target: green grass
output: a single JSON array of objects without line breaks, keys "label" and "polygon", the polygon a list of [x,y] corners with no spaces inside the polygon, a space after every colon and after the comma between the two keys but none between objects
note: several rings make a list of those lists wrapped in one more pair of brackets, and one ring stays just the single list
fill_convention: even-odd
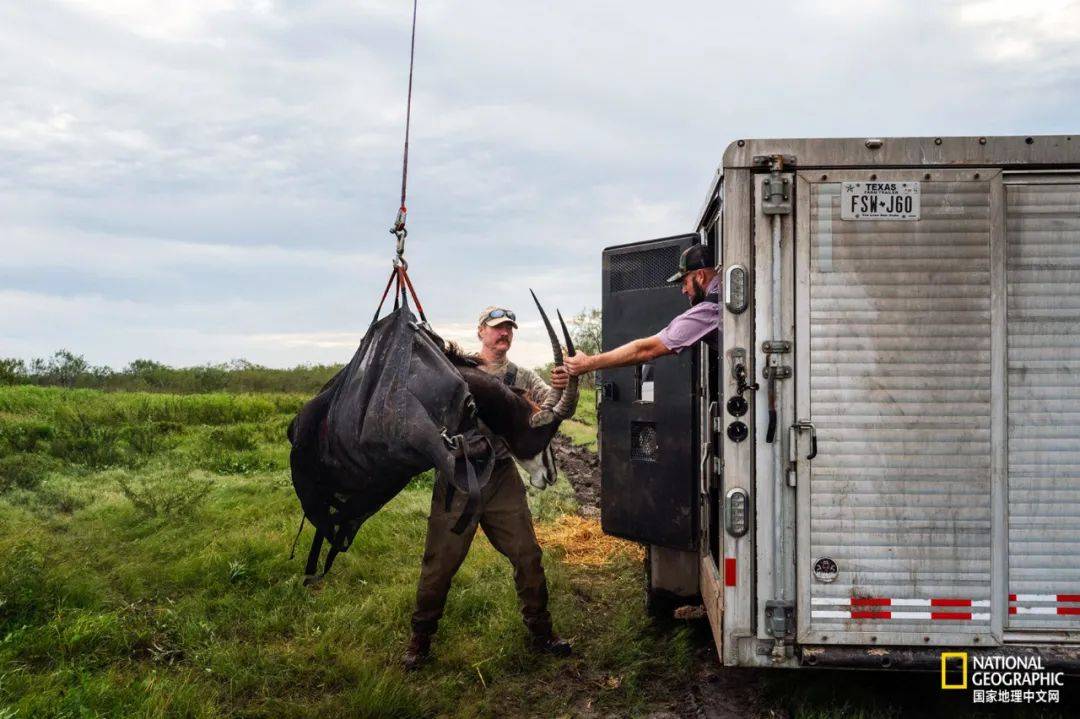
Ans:
[{"label": "green grass", "polygon": [[586,447],[595,452],[597,448],[597,421],[594,389],[582,389],[577,409],[573,419],[562,421],[559,431],[570,439],[573,444]]},{"label": "green grass", "polygon": [[[648,624],[640,599],[640,565],[622,558],[599,570],[566,565],[557,547],[544,552],[556,627],[575,642],[576,656],[564,661],[536,656],[527,650],[508,563],[480,536],[457,577],[434,649],[435,662],[417,675],[405,675],[396,664],[407,638],[431,492],[431,476],[419,478],[362,528],[356,543],[317,590],[299,582],[311,529],[306,529],[295,561],[287,558],[300,513],[289,479],[284,428],[305,397],[294,395],[166,395],[15,387],[0,389],[0,624],[0,717],[33,717],[552,716],[577,713],[583,705],[612,715],[634,715],[669,699],[690,665],[696,643],[690,629],[659,631]],[[566,481],[529,499],[537,521],[544,523],[575,507]]]},{"label": "green grass", "polygon": [[[311,528],[304,532],[296,560],[287,559],[300,514],[289,478],[285,427],[304,395],[170,395],[11,387],[0,389],[0,717],[370,717],[637,716],[682,703],[698,678],[712,640],[705,623],[654,626],[643,613],[640,564],[622,557],[599,569],[570,565],[559,547],[546,547],[544,559],[556,628],[575,643],[575,655],[566,661],[536,656],[527,650],[508,563],[480,536],[454,583],[434,649],[434,662],[416,675],[404,675],[397,664],[408,635],[432,485],[431,474],[420,477],[362,528],[356,543],[319,588],[303,588],[300,579]],[[760,704],[765,709],[786,707],[794,717],[855,719],[920,715],[929,706],[939,715],[978,716],[985,712],[939,695],[933,675],[765,670]],[[539,524],[577,508],[565,479],[542,493],[530,489],[530,507]],[[562,426],[586,442],[595,441],[592,393],[584,393],[576,419]]]}]

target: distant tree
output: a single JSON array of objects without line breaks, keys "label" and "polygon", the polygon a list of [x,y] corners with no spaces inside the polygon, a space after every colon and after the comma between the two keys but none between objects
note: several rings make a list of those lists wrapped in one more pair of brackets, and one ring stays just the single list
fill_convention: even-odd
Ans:
[{"label": "distant tree", "polygon": [[56,384],[68,388],[73,388],[79,380],[88,372],[90,365],[82,355],[77,355],[67,349],[61,349],[54,353],[52,357],[45,363],[45,374],[50,379],[49,384]]},{"label": "distant tree", "polygon": [[597,308],[583,309],[568,323],[571,335],[577,349],[591,355],[599,353],[602,348],[602,319],[601,310]]},{"label": "distant tree", "polygon": [[28,373],[26,364],[22,359],[8,358],[0,358],[0,385],[7,385],[22,384],[28,381]]}]

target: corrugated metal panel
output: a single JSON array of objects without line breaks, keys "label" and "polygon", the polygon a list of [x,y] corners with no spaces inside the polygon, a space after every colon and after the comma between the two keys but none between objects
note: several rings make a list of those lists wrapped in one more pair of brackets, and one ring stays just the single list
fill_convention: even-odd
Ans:
[{"label": "corrugated metal panel", "polygon": [[1009,592],[1018,596],[1010,601],[1010,628],[1080,628],[1080,595],[1080,579],[1080,184],[1041,184],[1037,185],[1011,185],[1006,188],[1008,324],[1008,440]]},{"label": "corrugated metal panel", "polygon": [[[816,602],[811,628],[844,641],[864,641],[844,632],[952,634],[986,634],[989,630],[988,608],[944,623],[932,611],[845,613],[823,608],[826,601],[854,597],[890,598],[908,606],[931,600],[971,600],[984,607],[990,598],[991,328],[990,319],[990,185],[987,181],[943,182],[922,182],[922,218],[914,222],[843,222],[839,215],[840,183],[815,184],[811,207],[810,292],[810,410],[819,435],[819,454],[810,467],[812,558],[832,557],[840,570],[834,583],[812,582],[811,593]],[[972,609],[943,609],[961,614]]]}]

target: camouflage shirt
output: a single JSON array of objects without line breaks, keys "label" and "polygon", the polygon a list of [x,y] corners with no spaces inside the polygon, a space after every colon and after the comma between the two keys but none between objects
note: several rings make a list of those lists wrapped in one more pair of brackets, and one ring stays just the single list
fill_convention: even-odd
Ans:
[{"label": "camouflage shirt", "polygon": [[[485,364],[480,366],[481,370],[505,382],[507,377],[512,371],[516,371],[511,387],[525,390],[527,396],[536,404],[540,404],[546,396],[550,388],[535,372],[518,366],[508,360],[501,365]],[[491,434],[481,422],[481,429],[494,440],[496,459],[504,459],[512,456],[504,440]]]}]

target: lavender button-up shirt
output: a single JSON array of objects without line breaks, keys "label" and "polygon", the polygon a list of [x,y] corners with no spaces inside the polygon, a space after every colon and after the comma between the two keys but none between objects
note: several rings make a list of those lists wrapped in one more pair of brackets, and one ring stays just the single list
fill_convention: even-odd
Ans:
[{"label": "lavender button-up shirt", "polygon": [[[656,335],[663,345],[670,350],[678,353],[702,340],[706,341],[715,349],[717,345],[720,316],[720,308],[717,302],[701,301],[674,318],[667,326]],[[716,275],[707,287],[706,294],[718,294],[720,285],[720,276]]]}]

